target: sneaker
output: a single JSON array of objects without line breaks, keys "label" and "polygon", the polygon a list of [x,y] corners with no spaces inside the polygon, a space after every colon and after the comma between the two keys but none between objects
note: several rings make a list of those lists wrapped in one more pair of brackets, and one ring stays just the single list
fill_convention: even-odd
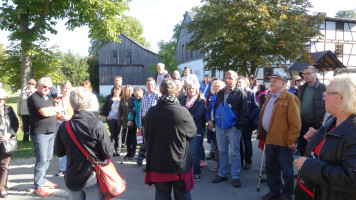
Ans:
[{"label": "sneaker", "polygon": [[48,191],[42,188],[40,188],[35,190],[34,189],[34,193],[38,196],[42,197],[51,195],[52,194]]},{"label": "sneaker", "polygon": [[205,159],[210,160],[215,158],[215,153],[211,152],[210,152],[209,156]]},{"label": "sneaker", "polygon": [[203,168],[206,166],[207,166],[207,161],[201,160],[200,161],[200,167]]},{"label": "sneaker", "polygon": [[200,181],[201,176],[197,174],[194,176],[194,180],[197,182],[201,182]]},{"label": "sneaker", "polygon": [[229,178],[225,177],[222,177],[218,175],[212,180],[212,183],[219,183],[220,182],[225,181]]},{"label": "sneaker", "polygon": [[238,188],[242,187],[241,186],[240,180],[238,179],[233,179],[232,181],[233,187]]},{"label": "sneaker", "polygon": [[280,194],[276,194],[271,192],[267,193],[266,195],[262,196],[262,200],[273,200],[279,198]]},{"label": "sneaker", "polygon": [[57,187],[59,185],[57,184],[52,182],[48,180],[42,185],[42,187],[53,188]]},{"label": "sneaker", "polygon": [[250,163],[245,163],[245,165],[243,169],[246,170],[250,170],[252,166],[252,164]]},{"label": "sneaker", "polygon": [[58,176],[64,176],[65,175],[65,171],[61,171],[61,170],[55,175]]}]

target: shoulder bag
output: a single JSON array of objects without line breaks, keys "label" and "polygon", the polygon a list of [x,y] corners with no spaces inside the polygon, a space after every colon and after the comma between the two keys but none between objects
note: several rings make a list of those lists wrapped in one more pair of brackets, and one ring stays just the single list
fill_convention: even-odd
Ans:
[{"label": "shoulder bag", "polygon": [[2,142],[1,149],[2,147],[2,152],[5,154],[10,155],[18,153],[19,149],[18,148],[18,144],[17,137],[15,136],[10,137],[8,140]]},{"label": "shoulder bag", "polygon": [[101,190],[105,198],[105,200],[109,200],[117,196],[123,192],[126,188],[126,183],[121,177],[113,164],[110,160],[107,160],[107,164],[106,166],[102,166],[96,162],[94,158],[88,154],[88,153],[79,143],[75,137],[70,127],[69,121],[67,121],[66,124],[67,131],[68,131],[72,139],[83,153],[87,159],[93,166],[96,172],[97,179]]}]

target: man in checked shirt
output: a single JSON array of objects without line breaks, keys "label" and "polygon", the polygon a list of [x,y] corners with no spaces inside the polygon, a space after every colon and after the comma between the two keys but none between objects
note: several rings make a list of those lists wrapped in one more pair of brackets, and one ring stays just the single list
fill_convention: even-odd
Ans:
[{"label": "man in checked shirt", "polygon": [[[143,119],[147,112],[150,107],[156,105],[159,94],[158,91],[155,91],[156,84],[154,78],[150,77],[146,79],[146,83],[145,85],[147,89],[147,91],[143,96],[141,102],[139,120],[139,134],[143,136],[144,139],[143,126]],[[141,166],[146,153],[145,140],[145,138],[143,142],[140,146],[140,148],[137,160],[137,166]]]}]

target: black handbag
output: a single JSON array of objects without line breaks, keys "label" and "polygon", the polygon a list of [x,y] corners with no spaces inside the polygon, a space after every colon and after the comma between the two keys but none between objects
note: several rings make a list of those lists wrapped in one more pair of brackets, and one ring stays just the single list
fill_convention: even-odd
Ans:
[{"label": "black handbag", "polygon": [[1,146],[2,152],[8,155],[12,155],[13,154],[18,153],[19,150],[18,145],[17,137],[15,136],[10,137],[7,141],[3,141]]}]

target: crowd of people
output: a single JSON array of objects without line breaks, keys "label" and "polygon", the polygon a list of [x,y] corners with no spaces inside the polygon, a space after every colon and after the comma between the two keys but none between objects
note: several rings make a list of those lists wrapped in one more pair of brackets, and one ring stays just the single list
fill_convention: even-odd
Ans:
[{"label": "crowd of people", "polygon": [[[266,181],[270,192],[262,196],[262,200],[291,199],[294,194],[296,199],[356,199],[354,188],[356,180],[356,142],[354,133],[356,124],[356,74],[345,74],[335,76],[326,87],[317,77],[317,69],[312,66],[305,68],[301,76],[295,76],[289,85],[285,71],[276,71],[270,78],[270,85],[261,84],[253,77],[239,77],[235,71],[230,70],[226,72],[223,80],[206,75],[200,83],[189,67],[185,67],[183,78],[177,70],[170,76],[163,63],[157,63],[157,75],[146,79],[145,85],[146,91],[138,86],[134,88],[130,85],[122,86],[123,77],[117,75],[114,79],[114,86],[100,109],[98,97],[88,80],[73,91],[70,82],[63,82],[60,87],[62,96],[58,96],[49,76],[41,77],[35,89],[36,81],[31,79],[20,94],[17,115],[23,120],[24,142],[31,140],[33,144],[36,160],[34,172],[34,183],[35,193],[39,196],[50,196],[49,188],[58,186],[46,178],[47,171],[54,152],[60,159],[57,176],[64,176],[70,199],[104,199],[96,179],[95,169],[69,136],[70,128],[79,142],[97,162],[103,165],[113,156],[123,156],[123,159],[136,160],[137,166],[142,166],[146,158],[144,183],[150,185],[154,184],[156,189],[156,199],[170,199],[173,187],[175,199],[191,199],[191,191],[204,175],[200,169],[207,166],[206,160],[216,160],[216,165],[209,168],[217,173],[211,183],[219,183],[228,179],[230,173],[232,187],[240,188],[243,183],[240,179],[240,174],[252,168],[253,149],[251,140],[253,133],[257,133],[257,137],[262,143],[265,159]],[[11,107],[4,105],[6,98],[5,92],[0,89],[0,142],[15,136],[19,125],[16,115]],[[0,152],[0,197],[7,197],[5,187],[10,156]],[[204,143],[205,133],[209,148],[209,156],[205,155]],[[104,116],[109,127],[110,136],[99,116]],[[122,152],[124,146],[127,150],[125,156]],[[299,171],[295,174],[293,164]],[[139,144],[138,154],[136,148]]]}]

